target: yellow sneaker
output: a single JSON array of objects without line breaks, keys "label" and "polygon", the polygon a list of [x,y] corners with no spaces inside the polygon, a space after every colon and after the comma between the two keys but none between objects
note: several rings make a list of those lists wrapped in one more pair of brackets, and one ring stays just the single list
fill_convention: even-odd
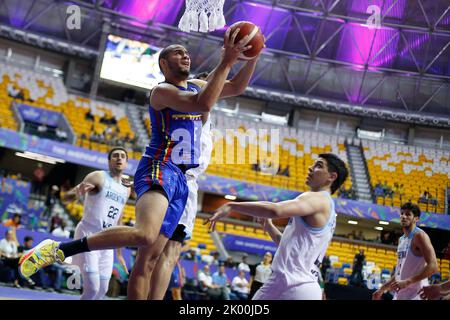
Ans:
[{"label": "yellow sneaker", "polygon": [[20,258],[19,263],[19,272],[22,277],[27,279],[41,269],[56,262],[62,263],[65,258],[63,252],[58,248],[60,243],[50,239],[46,239],[40,243],[34,248]]}]

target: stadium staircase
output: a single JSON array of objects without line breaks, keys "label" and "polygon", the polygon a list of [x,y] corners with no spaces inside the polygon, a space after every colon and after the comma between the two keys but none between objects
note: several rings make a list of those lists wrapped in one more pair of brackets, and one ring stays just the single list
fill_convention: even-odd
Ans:
[{"label": "stadium staircase", "polygon": [[126,112],[126,114],[130,120],[132,129],[136,134],[138,138],[138,145],[142,146],[146,146],[149,142],[149,136],[142,117],[141,112],[142,114],[141,108],[135,105],[129,104],[124,104]]},{"label": "stadium staircase", "polygon": [[353,184],[359,200],[368,202],[372,202],[372,197],[367,169],[365,166],[365,162],[363,154],[363,151],[360,146],[352,143],[353,144],[347,144],[346,148],[350,165],[351,176],[353,179]]}]

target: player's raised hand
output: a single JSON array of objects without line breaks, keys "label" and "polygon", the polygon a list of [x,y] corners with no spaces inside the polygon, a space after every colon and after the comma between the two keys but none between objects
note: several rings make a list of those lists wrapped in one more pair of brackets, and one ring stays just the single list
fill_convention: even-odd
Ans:
[{"label": "player's raised hand", "polygon": [[234,32],[231,35],[231,28],[228,28],[226,32],[224,43],[224,50],[222,56],[222,61],[230,66],[234,65],[237,61],[242,52],[248,50],[253,46],[245,44],[249,41],[249,35],[244,36],[241,40],[235,43],[236,38],[239,33],[240,29],[236,28]]},{"label": "player's raised hand", "polygon": [[216,222],[222,218],[226,217],[230,212],[231,210],[229,205],[228,204],[224,204],[226,205],[223,205],[214,212],[213,216],[212,216],[206,220],[204,224],[211,223],[209,229],[211,232],[216,230],[215,229]]},{"label": "player's raised hand", "polygon": [[91,191],[94,189],[95,189],[95,185],[91,183],[83,181],[76,187],[76,193],[78,197],[82,196]]}]

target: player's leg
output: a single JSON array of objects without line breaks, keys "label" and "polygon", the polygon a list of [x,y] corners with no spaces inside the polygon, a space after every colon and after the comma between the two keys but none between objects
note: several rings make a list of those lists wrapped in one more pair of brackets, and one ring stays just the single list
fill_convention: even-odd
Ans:
[{"label": "player's leg", "polygon": [[156,241],[166,212],[168,207],[168,200],[165,192],[161,189],[153,189],[144,193],[138,200],[136,204],[136,223],[134,227],[120,226],[109,228],[101,232],[88,237],[87,242],[89,250],[94,250],[113,249],[121,247],[132,246],[143,247],[150,246]]},{"label": "player's leg", "polygon": [[[99,288],[99,251],[92,252],[87,252],[77,255],[72,259],[72,263],[79,268],[82,279],[83,288],[82,291],[81,300],[93,300],[98,292]],[[75,230],[74,239],[80,239],[91,234],[91,233],[81,221],[77,226]]]},{"label": "player's leg", "polygon": [[166,194],[163,190],[153,189],[144,193],[138,200],[136,206],[136,223],[135,227],[120,226],[107,229],[89,237],[60,244],[55,241],[47,239],[40,243],[27,254],[22,257],[20,262],[20,272],[23,277],[28,278],[42,268],[73,255],[94,250],[114,249],[119,247],[132,246],[140,247],[145,246],[151,246],[156,240],[168,207],[168,200]]},{"label": "player's leg", "polygon": [[106,294],[108,290],[113,268],[114,260],[114,250],[106,250],[100,251],[99,268],[99,288],[94,300],[101,300]]},{"label": "player's leg", "polygon": [[304,283],[300,285],[288,288],[284,290],[278,299],[281,300],[322,300],[322,291],[318,282],[311,282],[307,283]]},{"label": "player's leg", "polygon": [[151,282],[150,291],[148,297],[149,300],[163,300],[170,281],[171,276],[175,266],[179,258],[181,251],[182,243],[179,241],[169,240],[166,245],[158,261],[154,271],[151,278]]},{"label": "player's leg", "polygon": [[138,250],[134,266],[130,275],[128,285],[128,300],[146,300],[150,289],[150,280],[152,276],[152,273],[164,248],[169,238],[163,234],[160,234],[152,246],[146,247],[140,247]]},{"label": "player's leg", "polygon": [[286,288],[286,283],[282,276],[278,276],[274,271],[269,278],[264,284],[255,294],[251,300],[278,300],[282,293]]},{"label": "player's leg", "polygon": [[74,260],[80,269],[82,278],[83,287],[82,294],[80,300],[94,300],[99,290],[100,286],[99,263],[100,255],[100,251],[95,251],[93,252],[88,252],[78,255]]},{"label": "player's leg", "polygon": [[152,273],[167,242],[174,234],[177,227],[187,201],[188,191],[185,181],[181,181],[177,192],[168,207],[163,222],[159,224],[160,228],[158,231],[159,235],[153,246],[145,248],[139,248],[137,258],[130,277],[130,281],[128,287],[128,299],[147,299],[149,293]]}]

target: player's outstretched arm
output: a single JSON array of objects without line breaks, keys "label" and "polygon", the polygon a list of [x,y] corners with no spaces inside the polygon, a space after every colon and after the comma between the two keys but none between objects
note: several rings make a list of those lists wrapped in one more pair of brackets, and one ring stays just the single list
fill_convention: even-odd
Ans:
[{"label": "player's outstretched arm", "polygon": [[82,182],[64,194],[63,198],[61,199],[63,203],[68,203],[77,200],[87,193],[92,192],[99,191],[103,185],[104,178],[100,171],[94,171],[87,175]]},{"label": "player's outstretched arm", "polygon": [[436,257],[434,249],[428,236],[425,232],[420,232],[415,235],[414,241],[417,245],[425,260],[426,264],[418,273],[411,277],[407,279],[397,281],[393,283],[392,287],[396,290],[400,290],[409,286],[410,285],[425,279],[438,272],[438,269]]},{"label": "player's outstretched arm", "polygon": [[229,215],[230,211],[234,211],[245,215],[263,218],[272,219],[286,218],[294,216],[307,216],[315,214],[319,212],[325,212],[325,206],[322,196],[314,192],[308,192],[301,195],[295,199],[276,203],[264,201],[232,203],[228,203],[220,207],[205,223],[211,222],[211,229],[214,230],[216,221]]},{"label": "player's outstretched arm", "polygon": [[251,48],[251,46],[245,46],[248,36],[245,37],[236,43],[233,42],[239,32],[239,28],[230,36],[230,29],[228,29],[224,44],[224,52],[219,64],[216,68],[213,75],[203,87],[201,91],[197,93],[181,91],[172,85],[165,83],[159,85],[153,89],[150,99],[151,106],[157,110],[160,110],[169,107],[181,112],[209,112],[216,103],[223,89],[224,85],[232,66],[236,63],[238,58],[241,53]]}]

